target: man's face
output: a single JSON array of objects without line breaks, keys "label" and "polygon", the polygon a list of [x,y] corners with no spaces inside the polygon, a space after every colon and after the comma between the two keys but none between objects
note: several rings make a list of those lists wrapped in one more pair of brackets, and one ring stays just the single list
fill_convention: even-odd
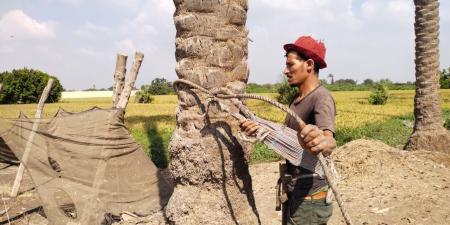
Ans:
[{"label": "man's face", "polygon": [[309,74],[307,72],[307,65],[306,61],[302,60],[295,52],[289,52],[286,57],[286,66],[283,72],[286,76],[288,79],[288,83],[292,86],[298,86],[302,84],[305,80]]}]

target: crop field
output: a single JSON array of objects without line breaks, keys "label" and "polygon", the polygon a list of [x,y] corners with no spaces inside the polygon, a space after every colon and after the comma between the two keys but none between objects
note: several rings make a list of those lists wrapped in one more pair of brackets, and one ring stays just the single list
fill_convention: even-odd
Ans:
[{"label": "crop field", "polygon": [[[404,91],[390,91],[390,99],[386,105],[370,105],[367,101],[370,91],[345,91],[332,93],[336,101],[337,113],[336,123],[337,127],[336,137],[339,145],[358,138],[368,138],[379,139],[392,146],[399,147],[404,144],[412,130],[413,118],[413,105],[414,91],[408,90]],[[140,104],[130,101],[126,114],[126,124],[132,135],[141,145],[158,167],[166,167],[168,162],[167,147],[172,133],[175,127],[175,110],[177,103],[177,95],[167,95],[165,96],[154,96],[154,101],[149,104]],[[90,109],[95,106],[108,109],[111,105],[111,98],[84,98],[82,99],[63,99],[58,103],[46,104],[43,115],[44,118],[52,117],[60,107],[70,112],[78,112]],[[285,113],[269,104],[255,100],[247,100],[247,105],[257,116],[273,121],[280,122],[284,120]],[[0,105],[0,118],[17,118],[21,110],[29,117],[33,117],[36,109],[36,104],[18,104],[14,105]],[[260,161],[278,159],[276,155],[268,150],[261,144],[257,144],[254,152],[253,161]],[[444,119],[449,120],[450,116],[450,90],[441,90],[441,107],[444,113]],[[260,94],[274,98],[277,94]]]}]

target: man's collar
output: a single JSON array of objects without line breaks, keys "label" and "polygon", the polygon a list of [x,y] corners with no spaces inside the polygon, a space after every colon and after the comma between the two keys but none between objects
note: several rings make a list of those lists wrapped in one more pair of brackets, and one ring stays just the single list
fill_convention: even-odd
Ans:
[{"label": "man's collar", "polygon": [[295,100],[294,98],[293,104],[296,105],[299,103],[308,96],[315,91],[320,87],[321,87],[321,84],[318,85],[318,86],[304,96],[303,97],[299,95],[298,96]]}]

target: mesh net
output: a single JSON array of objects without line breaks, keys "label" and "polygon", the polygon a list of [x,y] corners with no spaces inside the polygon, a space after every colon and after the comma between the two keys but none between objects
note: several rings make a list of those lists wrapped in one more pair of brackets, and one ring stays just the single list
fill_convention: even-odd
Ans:
[{"label": "mesh net", "polygon": [[140,146],[133,140],[124,124],[124,111],[119,109],[102,109],[94,108],[84,112],[71,114],[61,110],[51,119],[30,119],[22,115],[17,119],[11,120],[0,120],[0,160],[9,163],[18,163],[18,158],[22,160],[37,190],[45,212],[50,224],[101,224],[106,214],[117,214],[127,211],[142,215],[147,215],[160,210],[167,202],[173,190],[172,186],[162,176],[159,171],[146,155]]}]

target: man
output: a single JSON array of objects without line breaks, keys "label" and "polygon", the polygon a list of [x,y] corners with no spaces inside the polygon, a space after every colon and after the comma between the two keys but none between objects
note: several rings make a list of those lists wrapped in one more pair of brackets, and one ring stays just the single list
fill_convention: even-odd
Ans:
[{"label": "man", "polygon": [[[335,117],[336,113],[334,100],[329,92],[321,85],[318,77],[319,71],[327,66],[325,60],[325,54],[326,50],[324,44],[308,36],[302,36],[297,39],[295,43],[283,45],[286,52],[286,66],[283,72],[286,76],[290,85],[298,87],[299,93],[290,105],[290,109],[294,111],[307,125],[301,129],[293,117],[288,115],[285,120],[285,125],[292,129],[297,130],[299,143],[304,149],[315,155],[321,153],[326,156],[330,155],[333,150],[336,146],[336,142],[334,138],[335,126]],[[287,162],[287,173],[293,178],[285,185],[288,190],[288,199],[287,203],[283,204],[283,224],[297,225],[326,224],[332,213],[332,207],[331,202],[325,201],[329,187],[325,179],[318,176],[314,172],[293,165]],[[240,124],[247,135],[252,135],[259,127],[257,123],[247,120]]]}]

